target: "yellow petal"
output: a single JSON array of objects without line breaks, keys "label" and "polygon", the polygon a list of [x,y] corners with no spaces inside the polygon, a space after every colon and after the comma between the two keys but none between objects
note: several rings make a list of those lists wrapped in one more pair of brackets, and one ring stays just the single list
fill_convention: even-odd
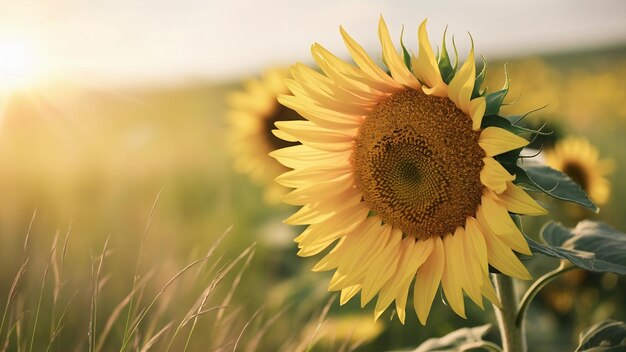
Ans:
[{"label": "yellow petal", "polygon": [[305,145],[295,145],[297,146],[288,147],[276,150],[270,153],[269,156],[273,157],[280,163],[289,168],[294,169],[308,167],[318,165],[349,164],[352,151],[350,150],[342,152],[329,152],[315,149]]},{"label": "yellow petal", "polygon": [[413,70],[417,78],[421,81],[427,85],[421,87],[426,94],[442,97],[448,97],[448,87],[442,79],[438,65],[426,30],[426,19],[420,25],[418,31],[418,44],[419,46],[418,57],[413,59]]},{"label": "yellow petal", "polygon": [[339,237],[335,237],[335,238],[328,240],[324,242],[317,241],[313,243],[310,244],[304,248],[300,248],[300,250],[298,251],[297,255],[303,257],[307,257],[316,255],[323,251],[334,242]]},{"label": "yellow petal", "polygon": [[321,127],[332,129],[339,129],[341,130],[359,128],[362,124],[362,116],[351,115],[339,112],[326,108],[321,107],[304,98],[288,95],[282,95],[278,97],[278,101],[283,105],[295,111],[301,116]]},{"label": "yellow petal", "polygon": [[466,274],[461,261],[461,255],[459,252],[460,248],[457,244],[460,238],[461,233],[465,231],[461,227],[458,227],[454,235],[448,235],[444,238],[443,243],[445,250],[445,265],[441,281],[442,287],[449,304],[455,313],[464,318],[466,318],[462,288],[463,276]]},{"label": "yellow petal", "polygon": [[275,178],[278,183],[286,187],[295,188],[304,187],[312,183],[322,183],[327,182],[347,174],[352,174],[352,167],[348,164],[339,164],[335,166],[325,165],[303,168],[299,168],[284,173]]},{"label": "yellow petal", "polygon": [[385,21],[381,15],[379,22],[379,35],[382,46],[384,60],[390,71],[393,78],[398,82],[407,87],[418,89],[421,85],[415,76],[411,73],[397,53],[395,48],[392,42]]},{"label": "yellow petal", "polygon": [[365,221],[370,209],[363,203],[358,203],[354,205],[334,214],[328,219],[322,223],[310,225],[302,234],[295,239],[296,242],[303,246],[304,246],[313,241],[325,241],[335,237],[339,234],[343,235],[352,231],[362,224]]},{"label": "yellow petal", "polygon": [[321,127],[309,121],[301,121],[279,121],[274,124],[282,131],[295,138],[301,143],[316,149],[333,152],[347,151],[353,149],[354,141],[356,134],[356,129],[352,131],[339,131]]},{"label": "yellow petal", "polygon": [[397,290],[403,281],[403,277],[409,263],[413,249],[416,243],[415,238],[408,236],[402,240],[399,251],[399,261],[397,265],[397,269],[393,274],[393,275],[385,284],[381,289],[380,292],[375,309],[375,319],[377,319],[386,309],[391,303],[396,296]]},{"label": "yellow petal", "polygon": [[515,180],[515,175],[511,175],[500,163],[491,157],[484,157],[483,160],[484,166],[480,173],[480,179],[482,184],[486,186],[497,194],[503,193],[507,187],[507,182]]},{"label": "yellow petal", "polygon": [[321,222],[330,217],[334,213],[322,212],[312,207],[309,203],[283,221],[283,223],[293,225],[303,225],[317,223]]},{"label": "yellow petal", "polygon": [[415,238],[408,236],[403,239],[400,245],[399,255],[400,259],[397,264],[397,268],[390,279],[386,282],[384,287],[382,287],[378,296],[378,300],[376,303],[376,307],[374,310],[374,318],[377,319],[391,303],[396,296],[398,288],[402,282],[402,278],[411,259],[411,255],[415,246]]},{"label": "yellow petal", "polygon": [[489,225],[489,221],[485,217],[482,207],[479,207],[477,214],[477,219],[481,229],[484,236],[490,235],[493,236],[497,236],[508,246],[517,252],[522,253],[528,255],[532,254],[524,237],[518,229],[512,232],[500,234],[494,233],[494,232]]},{"label": "yellow petal", "polygon": [[[407,290],[420,265],[426,260],[432,251],[433,241],[430,239],[423,241],[416,241],[412,236],[407,236],[402,242],[400,249],[400,259],[397,266],[397,270],[389,281],[387,281],[382,289],[381,289],[375,310],[376,319],[382,313],[401,292],[400,292],[405,286]],[[408,290],[404,295],[408,294]],[[404,300],[406,303],[406,296]]]},{"label": "yellow petal", "polygon": [[470,103],[470,110],[469,114],[472,120],[472,126],[473,130],[477,130],[481,128],[480,127],[486,110],[486,101],[485,97],[479,97],[474,99]]},{"label": "yellow petal", "polygon": [[460,69],[457,71],[449,85],[448,94],[450,98],[460,110],[471,116],[470,112],[470,101],[475,81],[475,64],[473,42],[467,59]]},{"label": "yellow petal", "polygon": [[483,296],[485,297],[493,304],[498,308],[502,308],[501,302],[498,298],[494,288],[489,278],[488,274],[484,274],[483,281],[483,286],[481,287]]},{"label": "yellow petal", "polygon": [[362,47],[351,37],[348,34],[341,26],[340,31],[346,45],[351,54],[352,57],[356,64],[371,78],[385,84],[387,86],[384,92],[391,93],[404,89],[399,83],[394,80],[373,61]]},{"label": "yellow petal", "polygon": [[496,196],[491,192],[485,191],[481,199],[481,205],[477,212],[477,218],[481,224],[487,225],[491,231],[497,235],[502,236],[519,232],[519,230],[511,218],[505,206],[497,201]]},{"label": "yellow petal", "polygon": [[341,289],[340,300],[340,305],[344,305],[346,303],[353,297],[358,293],[362,286],[358,285],[354,285],[342,290]]},{"label": "yellow petal", "polygon": [[376,227],[376,219],[370,217],[357,226],[353,231],[347,233],[340,240],[334,248],[313,267],[312,271],[326,271],[334,269],[341,266],[344,271],[350,273],[350,266],[345,266],[346,262],[350,264],[355,261],[362,263],[366,261],[362,254],[365,249],[376,248],[385,238],[379,233],[375,233],[369,230]]},{"label": "yellow petal", "polygon": [[378,292],[382,287],[393,275],[397,269],[397,265],[399,260],[399,254],[402,237],[402,231],[395,229],[392,232],[390,241],[384,250],[374,260],[364,279],[361,297],[361,307],[364,307]]},{"label": "yellow petal", "polygon": [[349,192],[350,191],[357,192],[353,185],[354,180],[352,175],[349,173],[347,174],[339,175],[332,178],[323,183],[311,184],[294,190],[283,196],[282,200],[288,204],[297,205],[304,205],[308,203],[314,203],[336,197],[341,193]]},{"label": "yellow petal", "polygon": [[541,206],[520,187],[516,186],[511,182],[507,182],[507,188],[504,193],[503,193],[498,196],[500,200],[510,212],[519,214],[534,215],[543,215],[549,212]]},{"label": "yellow petal", "polygon": [[326,271],[331,270],[337,268],[340,264],[342,260],[345,256],[347,251],[349,251],[349,247],[346,244],[346,240],[350,236],[343,236],[338,242],[333,249],[314,266],[310,271],[317,272]]},{"label": "yellow petal", "polygon": [[477,220],[473,217],[468,217],[466,221],[466,234],[465,238],[467,242],[471,245],[475,258],[483,272],[483,273],[488,274],[488,256],[485,241],[479,224]]},{"label": "yellow petal", "polygon": [[378,219],[374,223],[365,229],[361,236],[353,236],[353,233],[348,234],[348,240],[353,239],[360,239],[363,245],[356,245],[352,242],[350,251],[346,251],[345,259],[343,258],[337,269],[338,272],[345,273],[345,277],[338,278],[330,283],[329,290],[336,290],[343,289],[356,284],[362,284],[365,276],[370,270],[376,258],[380,256],[391,241],[391,226],[387,225],[381,225]]},{"label": "yellow petal", "polygon": [[523,138],[503,129],[496,127],[487,127],[481,132],[478,143],[485,152],[487,156],[491,157],[497,155],[516,149],[526,146],[529,142]]},{"label": "yellow petal", "polygon": [[532,277],[518,258],[509,247],[500,240],[499,236],[495,236],[485,233],[485,239],[487,246],[489,261],[490,264],[501,272],[507,275],[521,279],[528,280],[532,279]]},{"label": "yellow petal", "polygon": [[297,138],[296,138],[292,136],[286,132],[276,129],[274,129],[271,131],[274,136],[285,141],[292,142],[294,143],[298,142]]},{"label": "yellow petal", "polygon": [[[341,85],[309,67],[301,63],[297,63],[291,67],[292,75],[300,84],[300,89],[303,89],[313,97],[322,97],[334,100],[333,107],[337,109],[342,109],[346,104],[351,108],[361,107],[366,108],[374,106],[373,96],[369,93],[362,97],[363,92],[348,90]],[[288,83],[294,81],[287,80]]]},{"label": "yellow petal", "polygon": [[[475,253],[474,247],[472,243],[478,237],[476,233],[470,233],[470,231],[467,227],[464,231],[458,232],[460,238],[456,241],[458,247],[457,252],[460,256],[461,264],[460,270],[464,270],[465,273],[460,276],[462,280],[462,286],[472,300],[482,309],[483,307],[481,292],[483,273],[481,267],[481,262]],[[471,230],[477,230],[477,227],[476,227]]]},{"label": "yellow petal", "polygon": [[404,325],[405,315],[405,311],[408,292],[411,282],[415,276],[418,269],[431,255],[434,245],[434,239],[428,239],[417,241],[410,256],[409,262],[407,265],[403,280],[404,280],[397,290],[396,297],[396,311],[400,320]]},{"label": "yellow petal", "polygon": [[430,239],[425,240],[421,240],[417,241],[412,249],[409,260],[406,266],[406,270],[404,276],[401,280],[411,280],[415,275],[418,269],[430,256],[434,247],[434,240]]},{"label": "yellow petal", "polygon": [[316,62],[325,74],[339,85],[364,97],[375,98],[377,97],[388,88],[387,83],[382,83],[369,77],[361,70],[343,61],[318,44],[314,44],[311,48],[312,54]]},{"label": "yellow petal", "polygon": [[295,239],[301,249],[297,254],[301,256],[310,256],[318,253],[340,237],[353,230],[360,225],[365,219],[369,211],[368,207],[359,204],[346,209],[346,211],[336,214],[322,223],[310,225],[302,234]]},{"label": "yellow petal", "polygon": [[395,297],[396,303],[396,313],[401,323],[404,324],[406,315],[406,305],[409,288],[410,288],[411,280],[406,280],[403,286],[398,289],[396,299]]},{"label": "yellow petal", "polygon": [[439,286],[443,272],[445,263],[445,251],[440,237],[435,237],[433,241],[433,249],[429,257],[420,267],[417,273],[414,288],[414,307],[417,315],[422,325],[425,325],[432,305],[433,300]]},{"label": "yellow petal", "polygon": [[348,94],[335,84],[332,94],[327,92],[310,80],[303,80],[303,83],[293,80],[286,80],[285,83],[294,96],[305,101],[309,104],[325,107],[337,113],[353,116],[358,120],[362,120],[369,112],[370,105],[360,101],[360,98],[355,95]]}]

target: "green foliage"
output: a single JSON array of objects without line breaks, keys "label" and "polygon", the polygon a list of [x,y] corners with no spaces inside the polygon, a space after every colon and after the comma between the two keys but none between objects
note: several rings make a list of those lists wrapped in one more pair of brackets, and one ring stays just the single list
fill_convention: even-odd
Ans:
[{"label": "green foliage", "polygon": [[617,231],[604,223],[584,220],[573,229],[569,229],[556,222],[549,222],[542,230],[542,237],[551,248],[562,256],[555,256],[570,260],[574,265],[587,270],[599,272],[609,272],[626,275],[626,234]]},{"label": "green foliage", "polygon": [[455,61],[454,65],[452,65],[447,49],[446,43],[446,39],[447,27],[444,32],[441,50],[441,52],[438,58],[438,64],[439,68],[443,81],[447,84],[449,84],[453,78],[456,72],[458,61],[458,55],[456,47],[453,39],[453,46],[455,53]]},{"label": "green foliage", "polygon": [[510,80],[505,66],[505,82],[502,89],[499,90],[486,95],[486,105],[485,116],[494,115],[498,114],[503,103],[504,99],[508,93]]},{"label": "green foliage", "polygon": [[476,75],[474,87],[472,93],[472,99],[483,95],[485,91],[485,89],[481,87],[486,77],[487,63],[486,59],[482,56],[483,64],[481,71]]},{"label": "green foliage", "polygon": [[579,252],[569,249],[547,245],[535,241],[531,238],[524,234],[525,237],[531,251],[535,253],[539,253],[555,258],[568,260],[574,264],[579,267],[589,266],[589,263],[593,261],[593,257],[590,253]]},{"label": "green foliage", "polygon": [[528,160],[524,160],[525,161],[513,167],[513,173],[516,174],[516,183],[519,184],[532,191],[539,191],[559,200],[571,202],[581,205],[598,213],[599,208],[592,202],[582,188],[569,177],[565,174],[540,163]]},{"label": "green foliage", "polygon": [[403,28],[401,33],[400,40],[402,51],[403,59],[405,66],[409,69],[407,70],[412,71],[412,58],[410,54],[406,48],[403,42],[403,38],[404,28]]},{"label": "green foliage", "polygon": [[607,320],[594,325],[582,332],[579,337],[579,345],[575,352],[616,352],[626,350],[626,325],[622,322],[610,320]]}]

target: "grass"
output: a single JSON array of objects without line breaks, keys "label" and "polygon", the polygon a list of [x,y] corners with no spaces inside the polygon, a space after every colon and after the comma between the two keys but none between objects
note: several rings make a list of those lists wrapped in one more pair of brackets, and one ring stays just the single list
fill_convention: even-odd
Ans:
[{"label": "grass", "polygon": [[[69,286],[81,285],[81,282],[63,281],[64,264],[69,240],[69,230],[60,254],[58,252],[58,233],[54,239],[46,262],[39,292],[32,311],[24,310],[23,302],[28,299],[28,292],[20,289],[25,273],[32,268],[27,256],[16,274],[8,294],[0,327],[0,332],[2,351],[9,350],[25,351],[82,349],[86,346],[88,351],[119,350],[135,350],[146,351],[153,347],[159,350],[197,350],[199,346],[209,346],[215,350],[236,350],[237,345],[243,343],[243,338],[255,314],[241,326],[238,317],[231,312],[242,312],[231,300],[254,256],[255,244],[249,246],[233,259],[213,258],[221,242],[230,232],[230,228],[221,235],[203,256],[190,262],[168,279],[155,294],[146,291],[146,287],[155,277],[154,272],[160,267],[154,267],[146,274],[141,273],[139,255],[131,291],[110,311],[101,299],[108,296],[106,285],[129,272],[107,273],[106,267],[113,253],[106,240],[99,254],[91,256],[91,287],[74,292],[66,302],[61,302],[62,291]],[[87,329],[61,334],[67,323],[64,319],[68,312],[76,308],[71,305],[78,292],[91,295],[89,313],[81,315],[88,317]],[[207,330],[216,335],[209,338],[205,335],[194,339],[194,333],[201,319],[209,320],[208,315],[213,315],[212,324],[220,327]],[[49,321],[50,329],[47,339],[42,331],[42,322],[40,318],[49,308],[51,312]],[[230,276],[234,277],[224,295],[214,297],[218,290]],[[271,322],[256,333],[253,344],[258,346],[263,333],[269,328]],[[185,276],[194,277],[195,287],[179,285]],[[164,308],[175,299],[183,299],[171,313]],[[111,334],[115,325],[126,327],[116,336]],[[204,284],[201,294],[189,301],[196,289]],[[108,316],[103,328],[98,325],[102,315]],[[24,320],[31,316],[32,326],[26,329]],[[24,249],[28,249],[29,232],[26,234]],[[188,310],[180,309],[192,302]],[[55,312],[61,308],[61,313],[57,318]],[[63,341],[54,346],[59,337]],[[23,335],[28,330],[30,337]],[[124,320],[124,309],[128,313]],[[54,272],[52,281],[49,274]],[[54,284],[49,288],[50,280]],[[44,300],[51,297],[51,302]]]},{"label": "grass", "polygon": [[[116,250],[110,246],[111,237],[106,237],[98,253],[90,253],[88,263],[67,261],[68,249],[72,243],[71,225],[66,231],[62,244],[57,231],[44,261],[31,261],[29,255],[37,255],[30,251],[31,229],[38,219],[33,215],[22,249],[23,262],[17,271],[8,292],[0,326],[0,351],[21,351],[86,350],[95,352],[117,350],[146,351],[150,350],[179,351],[211,350],[216,351],[254,351],[267,348],[264,338],[294,304],[287,302],[277,309],[267,304],[260,305],[250,316],[237,294],[255,258],[257,243],[252,243],[238,254],[220,251],[220,247],[233,231],[229,228],[216,238],[204,255],[190,261],[163,282],[158,274],[165,266],[160,266],[149,257],[142,259],[143,246],[150,243],[150,229],[159,197],[157,196],[148,217],[142,237],[134,237],[139,243],[134,270],[118,271],[112,269]],[[284,350],[303,351],[312,349],[316,344],[317,330],[311,334],[297,330],[292,330],[287,334],[282,333]],[[24,282],[25,274],[38,269],[32,267],[33,262],[43,265],[43,271],[36,296],[32,296],[29,284]],[[110,300],[114,295],[109,288],[131,275],[130,290],[117,302]],[[76,268],[90,268],[90,281],[73,280]],[[323,323],[332,302],[330,300],[317,319],[318,325]],[[303,327],[311,318],[302,314],[299,318]],[[88,299],[89,308],[79,302]],[[131,262],[130,258],[121,258],[125,264]]]}]

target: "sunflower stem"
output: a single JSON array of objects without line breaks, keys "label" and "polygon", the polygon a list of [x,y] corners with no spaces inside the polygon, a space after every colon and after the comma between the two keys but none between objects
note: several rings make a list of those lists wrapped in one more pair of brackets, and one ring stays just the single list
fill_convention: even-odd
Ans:
[{"label": "sunflower stem", "polygon": [[501,308],[494,306],[494,310],[500,330],[503,348],[504,352],[526,352],[526,343],[524,325],[516,326],[516,317],[518,309],[518,300],[513,278],[502,274],[493,274],[493,276],[496,292],[502,306]]},{"label": "sunflower stem", "polygon": [[519,310],[517,314],[516,321],[516,326],[523,326],[524,321],[527,309],[532,301],[539,291],[556,278],[562,274],[572,270],[577,269],[577,267],[572,265],[567,265],[563,259],[559,266],[555,269],[547,273],[535,281],[532,285],[527,291],[522,299]]}]

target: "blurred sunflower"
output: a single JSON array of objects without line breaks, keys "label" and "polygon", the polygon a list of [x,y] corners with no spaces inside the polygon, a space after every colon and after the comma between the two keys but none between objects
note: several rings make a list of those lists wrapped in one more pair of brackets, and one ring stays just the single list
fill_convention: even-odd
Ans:
[{"label": "blurred sunflower", "polygon": [[244,83],[244,89],[233,93],[229,96],[231,133],[230,142],[235,160],[235,167],[238,172],[248,174],[253,181],[266,187],[264,199],[269,203],[279,203],[282,195],[288,190],[274,182],[275,177],[288,170],[273,159],[268,156],[269,151],[298,144],[296,143],[285,141],[273,135],[272,130],[276,121],[295,120],[302,119],[296,112],[278,103],[277,96],[288,92],[285,81],[289,76],[289,71],[285,69],[272,69],[265,72],[261,79],[252,79]]},{"label": "blurred sunflower", "polygon": [[352,347],[351,350],[355,350],[355,346],[370,342],[379,336],[384,329],[383,324],[379,321],[373,322],[370,316],[353,315],[327,318],[321,323],[314,321],[307,325],[304,330],[305,335],[309,338],[302,338],[303,342],[310,343],[311,337],[317,337],[319,344],[325,350],[333,350],[334,346],[343,345]]},{"label": "blurred sunflower", "polygon": [[576,137],[568,137],[556,143],[553,149],[546,150],[545,155],[546,163],[553,168],[566,174],[573,180],[580,185],[582,189],[586,192],[595,203],[600,204],[606,203],[610,194],[610,183],[606,176],[613,171],[613,161],[607,159],[599,160],[598,150],[585,139]]},{"label": "blurred sunflower", "polygon": [[286,140],[303,144],[274,151],[271,155],[292,170],[276,178],[280,184],[295,189],[283,197],[284,202],[303,207],[284,222],[309,226],[297,239],[302,257],[316,255],[335,242],[334,248],[314,267],[315,272],[336,269],[328,290],[340,290],[342,305],[361,291],[361,306],[365,305],[378,294],[375,316],[379,317],[394,300],[398,317],[403,323],[408,292],[414,278],[413,302],[419,320],[424,325],[440,283],[450,306],[458,315],[465,317],[463,290],[478,306],[483,307],[482,295],[498,305],[493,286],[488,277],[488,264],[507,275],[529,280],[530,275],[513,251],[531,255],[526,241],[508,213],[539,215],[546,212],[526,192],[512,182],[515,178],[493,156],[524,147],[528,141],[502,128],[481,126],[487,102],[477,82],[473,47],[466,62],[457,70],[450,65],[444,43],[439,58],[435,57],[427,35],[425,21],[419,26],[418,57],[411,56],[403,46],[403,57],[398,54],[392,43],[385,22],[380,18],[379,33],[386,69],[379,67],[341,27],[340,32],[357,66],[342,61],[318,44],[312,45],[312,53],[323,74],[298,63],[290,70],[294,79],[286,81],[293,95],[281,95],[279,101],[305,117],[307,121],[277,122],[277,135]]}]

